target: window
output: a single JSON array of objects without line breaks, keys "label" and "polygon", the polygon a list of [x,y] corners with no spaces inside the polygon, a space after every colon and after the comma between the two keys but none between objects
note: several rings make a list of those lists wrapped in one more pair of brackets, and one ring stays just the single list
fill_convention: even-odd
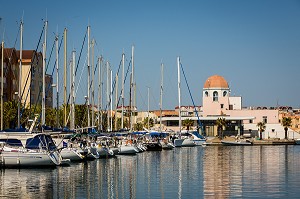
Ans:
[{"label": "window", "polygon": [[205,96],[208,97],[208,91],[205,91]]},{"label": "window", "polygon": [[249,123],[253,123],[253,120],[251,119],[250,118]]},{"label": "window", "polygon": [[267,121],[267,116],[263,116],[263,121],[266,125]]},{"label": "window", "polygon": [[213,101],[218,101],[218,93],[219,92],[215,91],[213,93]]},{"label": "window", "polygon": [[223,97],[225,97],[227,95],[227,91],[224,91],[223,93]]},{"label": "window", "polygon": [[224,104],[220,104],[222,110],[224,108]]}]

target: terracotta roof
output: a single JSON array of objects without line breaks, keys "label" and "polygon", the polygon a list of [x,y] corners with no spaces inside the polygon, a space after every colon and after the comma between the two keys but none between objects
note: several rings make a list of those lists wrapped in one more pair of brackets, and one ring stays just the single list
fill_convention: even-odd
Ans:
[{"label": "terracotta roof", "polygon": [[[162,110],[162,116],[178,116],[178,112],[174,110]],[[154,110],[153,113],[157,116],[159,117],[160,115],[160,110]]]},{"label": "terracotta roof", "polygon": [[[36,50],[23,50],[22,53],[22,59],[32,59],[34,55],[35,51]],[[17,54],[19,60],[20,57],[20,50],[17,50]]]},{"label": "terracotta roof", "polygon": [[204,88],[229,88],[227,81],[222,76],[218,75],[214,75],[210,77],[206,80],[206,81],[204,85]]}]

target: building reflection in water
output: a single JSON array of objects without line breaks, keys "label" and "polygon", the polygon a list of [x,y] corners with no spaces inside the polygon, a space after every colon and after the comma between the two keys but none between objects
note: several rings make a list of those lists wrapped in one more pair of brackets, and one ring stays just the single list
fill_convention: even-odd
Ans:
[{"label": "building reflection in water", "polygon": [[98,198],[109,198],[113,199],[126,198],[132,199],[139,198],[218,198],[244,197],[255,196],[263,197],[266,195],[279,198],[286,197],[297,197],[296,192],[291,193],[287,191],[292,189],[299,190],[299,170],[300,166],[299,149],[292,146],[213,146],[209,147],[176,148],[170,151],[152,152],[146,152],[133,156],[119,156],[115,158],[98,160],[81,163],[75,163],[68,167],[59,167],[52,169],[0,169],[0,198]]},{"label": "building reflection in water", "polygon": [[281,197],[286,194],[285,183],[281,182],[289,178],[289,159],[293,158],[293,155],[288,155],[289,146],[215,146],[213,147],[206,147],[204,151],[203,162],[203,178],[204,196],[207,197],[218,198],[243,197],[251,195],[253,196],[258,195],[263,191],[275,197]]}]

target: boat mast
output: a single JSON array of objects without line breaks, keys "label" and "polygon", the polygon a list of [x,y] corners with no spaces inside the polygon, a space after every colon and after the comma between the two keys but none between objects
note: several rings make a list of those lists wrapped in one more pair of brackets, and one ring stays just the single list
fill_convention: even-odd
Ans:
[{"label": "boat mast", "polygon": [[125,55],[123,51],[122,56],[122,107],[121,122],[121,129],[125,128],[124,127],[124,69]]},{"label": "boat mast", "polygon": [[67,106],[66,108],[67,104],[67,30],[65,27],[64,32],[64,122],[64,126],[67,126]]},{"label": "boat mast", "polygon": [[70,123],[70,129],[73,130],[75,129],[75,52],[77,51],[73,50],[72,53],[72,63],[70,67],[70,96],[71,94],[70,103],[70,110],[71,114]]},{"label": "boat mast", "polygon": [[109,70],[110,70],[109,67],[109,63],[107,60],[106,65],[107,73],[106,77],[107,75],[106,81],[107,79],[106,86],[107,104],[106,108],[107,106],[106,110],[107,108],[107,130],[109,133],[110,129],[110,115],[108,110],[109,110],[108,106],[109,107],[110,100],[109,93],[110,93],[109,88],[109,75],[110,77]]},{"label": "boat mast", "polygon": [[115,124],[114,125],[116,131],[117,129],[117,119],[118,121],[117,116],[117,111],[118,97],[118,73],[116,73],[116,77],[115,92]]},{"label": "boat mast", "polygon": [[94,128],[94,104],[95,106],[94,92],[95,88],[94,87],[94,67],[95,69],[94,60],[94,44],[95,42],[93,38],[91,45],[92,45],[92,128]]},{"label": "boat mast", "polygon": [[112,83],[112,76],[113,78],[112,74],[112,70],[110,68],[110,124],[111,132],[113,128],[112,121],[112,113],[113,107],[112,98],[113,94]]},{"label": "boat mast", "polygon": [[45,96],[45,90],[46,84],[45,80],[46,68],[46,56],[47,40],[47,30],[48,22],[46,19],[45,24],[45,32],[44,36],[43,51],[43,78],[42,82],[43,80],[42,93],[42,126],[46,125],[45,124],[45,99],[46,101]]},{"label": "boat mast", "polygon": [[100,78],[101,78],[100,83],[100,92],[101,96],[100,103],[100,118],[101,132],[103,132],[103,89],[104,91],[103,87],[104,73],[102,72],[103,70],[104,65],[103,64],[103,58],[101,55],[100,66],[100,72],[98,73],[101,73]]},{"label": "boat mast", "polygon": [[148,130],[150,130],[149,121],[149,113],[150,105],[150,101],[149,92],[150,88],[149,87],[147,88],[148,94],[148,108],[147,117],[148,115],[147,123],[148,127],[147,125]]},{"label": "boat mast", "polygon": [[[132,46],[132,65],[131,80],[131,84],[130,87],[132,92],[134,89],[134,46]],[[132,109],[134,108],[134,104],[132,107],[132,99],[134,95],[131,91],[130,99],[131,97],[130,104],[130,119],[131,117],[130,122],[130,132],[134,131],[133,130],[133,112],[132,114],[133,110]]]},{"label": "boat mast", "polygon": [[98,111],[98,131],[102,130],[101,129],[100,126],[101,122],[100,124],[100,118],[101,114],[100,113],[101,109],[100,105],[101,101],[100,95],[101,91],[101,79],[100,81],[101,73],[101,57],[98,57],[97,61],[98,67],[99,65],[98,72],[98,105],[97,103]]},{"label": "boat mast", "polygon": [[3,129],[3,77],[4,61],[4,41],[2,41],[1,44],[1,132]]},{"label": "boat mast", "polygon": [[87,27],[88,37],[88,50],[87,48],[88,52],[87,59],[88,75],[88,80],[87,78],[88,83],[87,86],[88,84],[87,93],[88,91],[87,95],[87,99],[88,115],[88,127],[90,127],[90,116],[89,112],[90,104],[90,26]]},{"label": "boat mast", "polygon": [[179,132],[181,135],[181,98],[180,83],[180,59],[181,58],[177,57],[177,61],[178,73],[178,98],[179,114]]},{"label": "boat mast", "polygon": [[20,25],[20,54],[19,71],[19,79],[18,96],[18,128],[20,128],[20,113],[21,97],[21,89],[22,73],[22,59],[23,43],[23,18]]},{"label": "boat mast", "polygon": [[55,38],[56,48],[56,125],[58,129],[59,125],[59,119],[58,115],[59,107],[59,67],[58,50],[58,33]]},{"label": "boat mast", "polygon": [[162,132],[162,103],[163,89],[163,68],[164,66],[162,62],[161,64],[161,79],[160,94],[160,132]]}]

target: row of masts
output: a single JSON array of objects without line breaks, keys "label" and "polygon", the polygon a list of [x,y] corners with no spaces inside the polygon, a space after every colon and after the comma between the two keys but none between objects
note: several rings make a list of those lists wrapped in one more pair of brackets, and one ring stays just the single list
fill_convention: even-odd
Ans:
[{"label": "row of masts", "polygon": [[[71,130],[75,129],[75,101],[76,97],[75,90],[75,83],[76,53],[74,49],[72,52],[72,56],[70,68],[70,112],[68,116],[67,111],[67,35],[67,30],[65,27],[64,32],[64,81],[63,85],[64,99],[64,109],[63,126],[67,126],[70,117],[70,128]],[[88,109],[87,113],[88,127],[95,127],[94,112],[95,99],[94,92],[95,88],[94,79],[95,77],[94,72],[95,68],[94,57],[94,50],[95,40],[90,41],[90,25],[87,28],[88,43],[87,52],[87,67],[88,73],[87,82],[87,96],[85,96],[86,102]],[[107,130],[111,131],[113,126],[112,121],[113,104],[112,101],[113,90],[112,86],[113,78],[113,74],[108,61],[106,61],[107,93],[107,105],[110,106],[110,114],[107,113]],[[103,101],[102,103],[103,89],[103,57],[101,56],[97,58],[99,85],[98,83],[98,122],[99,130],[102,131],[102,126],[103,120],[102,115]],[[42,97],[42,104],[41,125],[45,126],[45,112],[46,110],[45,105],[46,93],[45,89],[46,85],[45,81],[46,67],[47,31],[48,22],[45,20],[45,26],[43,48],[43,74]],[[132,46],[130,85],[130,98],[129,103],[130,111],[129,120],[131,132],[133,129],[133,117],[134,111],[131,109],[135,107],[135,96],[132,91],[135,89],[134,72],[134,46]],[[20,37],[20,51],[19,74],[18,103],[18,128],[20,128],[20,116],[21,92],[22,66],[23,34],[23,21],[21,21],[20,28],[21,32]],[[58,33],[55,37],[56,53],[56,59],[55,63],[56,69],[56,108],[58,114],[59,106],[59,54]],[[122,56],[122,74],[121,106],[122,110],[121,119],[121,129],[124,129],[124,98],[125,59],[125,55],[123,51]],[[180,72],[180,57],[177,58],[178,74],[178,94],[179,116],[179,129],[181,129],[181,116]],[[161,75],[160,98],[160,132],[162,132],[162,108],[163,86],[163,64],[161,64]],[[3,130],[3,82],[1,80],[1,130]],[[3,58],[4,41],[2,41],[1,46],[2,51],[1,74],[1,79],[3,80],[3,63],[4,57]],[[117,110],[118,96],[118,87],[116,85],[115,90],[116,95],[115,100],[115,107]],[[150,104],[149,97],[149,86],[148,89],[148,129],[149,127],[149,108]],[[92,48],[92,65],[90,62],[90,51]],[[118,73],[116,73],[115,81],[118,86]],[[59,123],[59,118],[57,113],[56,117],[57,127]],[[91,118],[89,110],[92,105]],[[117,118],[114,125],[116,126],[117,122]],[[90,79],[92,73],[92,82]],[[90,90],[92,87],[92,93]]]},{"label": "row of masts", "polygon": [[[70,128],[71,130],[75,129],[75,101],[76,97],[75,88],[75,80],[76,54],[75,50],[72,51],[72,55],[70,69],[70,114],[67,113],[67,68],[68,64],[67,57],[67,30],[65,27],[63,36],[64,40],[64,58],[63,91],[64,95],[63,104],[63,126],[66,126],[70,120]],[[87,89],[87,94],[85,97],[88,110],[91,106],[91,118],[90,115],[90,111],[87,111],[87,127],[95,127],[95,113],[94,109],[95,103],[95,76],[94,72],[95,68],[94,57],[94,50],[95,40],[90,41],[90,25],[87,28],[88,43],[87,52],[87,68],[88,72],[87,82],[88,80]],[[46,81],[45,83],[47,56],[46,54],[47,48],[47,35],[48,21],[45,21],[44,32],[44,41],[42,45],[42,53],[43,57],[42,68],[42,102],[41,125],[45,127],[46,97]],[[103,112],[101,110],[103,106],[102,98],[103,94],[103,59],[101,55],[97,60],[98,68],[99,66],[98,73],[99,80],[98,91],[98,126],[102,129],[103,118],[102,117]],[[19,70],[18,101],[18,119],[17,128],[21,127],[20,122],[22,95],[22,63],[23,41],[23,19],[20,25],[20,51]],[[107,103],[110,108],[110,114],[107,114],[108,118],[108,130],[112,130],[112,115],[113,107],[112,100],[113,90],[112,86],[113,78],[113,73],[107,60],[106,64],[107,72]],[[56,87],[56,110],[58,114],[59,107],[59,53],[58,34],[55,35],[56,57],[55,61],[56,77],[56,84],[51,85],[52,87]],[[124,93],[125,55],[123,51],[122,56],[122,86],[121,95],[122,101],[121,128],[124,129]],[[1,44],[2,53],[1,64],[1,130],[3,130],[3,84],[4,50],[4,40]],[[130,82],[130,90],[133,90],[134,84],[134,48],[132,45],[132,53],[131,62],[132,66]],[[130,93],[130,121],[133,121],[133,108],[136,101],[131,99],[136,96]],[[116,101],[115,106],[117,110],[118,92],[116,86],[115,89],[116,96],[115,101]],[[56,118],[57,128],[59,124],[59,116],[57,114]],[[90,52],[92,49],[92,65],[90,62]],[[116,85],[118,84],[118,74],[116,74]],[[130,130],[132,130],[132,122],[130,122]],[[92,75],[92,81],[90,80]]]},{"label": "row of masts", "polygon": [[[87,68],[88,72],[87,85],[87,96],[85,96],[87,107],[91,107],[91,117],[89,110],[87,113],[88,127],[92,127],[92,128],[96,126],[94,118],[95,118],[94,106],[95,104],[95,77],[94,70],[95,72],[94,55],[94,50],[95,40],[90,41],[90,26],[88,26],[87,31],[88,40],[87,57]],[[107,111],[107,130],[111,131],[113,127],[113,105],[112,101],[113,91],[113,72],[111,69],[109,61],[106,61],[106,87],[107,110],[110,109],[110,111]],[[102,116],[103,112],[101,111],[103,107],[102,97],[103,97],[103,72],[103,57],[101,56],[97,58],[99,85],[98,83],[98,117],[98,130],[102,131],[103,118]],[[72,56],[72,65],[70,75],[70,84],[71,86],[70,91],[71,95],[70,126],[70,130],[75,129],[74,123],[75,113],[75,74],[75,51],[73,51]],[[122,104],[121,125],[121,129],[125,128],[124,127],[124,106],[125,98],[124,89],[125,67],[125,55],[123,51],[122,56],[122,88],[121,92]],[[134,67],[133,55],[134,51],[134,46],[132,46],[132,67],[130,85],[130,90],[135,86],[133,77]],[[130,95],[130,122],[133,121],[132,107],[134,107],[135,101],[132,106],[132,98],[134,98],[134,95]],[[116,96],[115,99],[115,107],[117,110],[118,97],[118,86],[116,86],[115,89]],[[115,85],[118,85],[118,75],[116,72]],[[90,51],[92,51],[92,63],[91,65]],[[132,122],[131,123],[130,130],[132,132]],[[118,120],[115,120],[115,127]],[[66,28],[64,34],[66,37]],[[64,124],[67,125],[67,119]],[[63,104],[67,104],[66,102]]]}]

